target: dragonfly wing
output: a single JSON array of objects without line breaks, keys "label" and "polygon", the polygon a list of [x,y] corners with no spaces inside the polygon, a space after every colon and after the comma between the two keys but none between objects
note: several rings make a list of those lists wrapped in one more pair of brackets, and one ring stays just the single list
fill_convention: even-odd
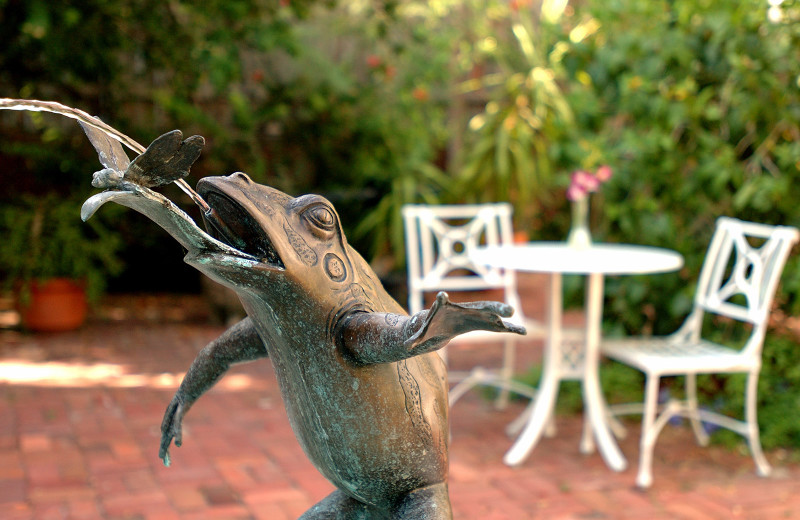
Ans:
[{"label": "dragonfly wing", "polygon": [[131,163],[124,175],[124,179],[146,187],[157,186],[171,181],[159,182],[158,176],[164,165],[168,163],[178,150],[182,139],[182,134],[180,130],[174,130],[158,137],[148,146],[145,152],[135,158]]},{"label": "dragonfly wing", "polygon": [[201,136],[192,136],[182,141],[182,133],[178,130],[173,130],[154,140],[143,154],[134,159],[125,174],[125,179],[145,187],[153,187],[169,183],[188,175],[190,167],[198,159],[205,141]]},{"label": "dragonfly wing", "polygon": [[89,125],[81,121],[78,121],[93,146],[97,152],[101,163],[104,167],[113,169],[120,172],[124,172],[128,168],[130,161],[123,149],[121,143],[117,140],[111,137],[104,131]]}]

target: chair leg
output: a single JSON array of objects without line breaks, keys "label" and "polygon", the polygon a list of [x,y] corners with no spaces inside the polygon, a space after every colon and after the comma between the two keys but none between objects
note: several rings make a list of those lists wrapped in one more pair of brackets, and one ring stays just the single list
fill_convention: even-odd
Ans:
[{"label": "chair leg", "polygon": [[[531,406],[528,406],[520,415],[507,425],[505,432],[510,437],[518,436],[529,419],[532,412],[531,410]],[[545,437],[552,438],[557,434],[557,427],[555,417],[555,413],[551,411],[551,415],[545,427],[544,434]],[[539,397],[537,395],[534,399]]]},{"label": "chair leg", "polygon": [[[515,343],[514,339],[506,338],[503,343],[503,364],[499,374],[500,378],[505,381],[512,381],[515,359]],[[498,395],[495,401],[495,407],[500,410],[505,409],[509,401],[509,389],[506,387],[500,387]]]},{"label": "chair leg", "polygon": [[[580,452],[583,454],[589,454],[594,453],[596,447],[595,442],[594,433],[588,411],[584,410],[583,419],[583,426],[580,444]],[[605,417],[609,416],[606,412]]]},{"label": "chair leg", "polygon": [[757,396],[758,372],[750,372],[747,377],[745,412],[745,418],[747,425],[747,435],[749,446],[757,468],[757,473],[761,476],[765,476],[769,475],[771,471],[771,467],[764,455],[761,446],[759,429],[757,421]]},{"label": "chair leg", "polygon": [[707,446],[709,442],[709,437],[704,428],[700,419],[698,411],[697,390],[696,374],[692,373],[686,375],[685,389],[686,395],[686,400],[688,411],[688,416],[698,444],[702,446]]},{"label": "chair leg", "polygon": [[476,367],[463,379],[456,384],[449,392],[449,406],[452,408],[459,399],[469,391],[469,390],[486,382],[488,378],[486,371],[481,367]]},{"label": "chair leg", "polygon": [[658,405],[658,393],[660,381],[660,377],[648,374],[646,376],[646,386],[644,400],[644,408],[642,420],[642,428],[640,440],[640,456],[639,467],[636,481],[636,485],[641,488],[648,488],[652,483],[652,459],[655,441],[660,428],[655,428],[655,422]]}]

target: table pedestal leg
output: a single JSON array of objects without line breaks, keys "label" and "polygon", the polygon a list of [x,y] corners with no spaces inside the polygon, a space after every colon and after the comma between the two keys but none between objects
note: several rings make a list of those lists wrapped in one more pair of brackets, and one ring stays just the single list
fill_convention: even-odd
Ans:
[{"label": "table pedestal leg", "polygon": [[562,314],[562,283],[560,273],[555,273],[550,276],[550,289],[548,317],[548,326],[549,334],[547,346],[544,353],[544,361],[541,379],[536,398],[524,413],[530,416],[520,435],[504,457],[504,461],[507,465],[514,466],[521,464],[528,456],[540,438],[545,428],[551,423],[560,380],[560,354]]},{"label": "table pedestal leg", "polygon": [[[583,382],[582,386],[584,402],[592,432],[599,446],[600,452],[609,467],[616,471],[623,471],[627,464],[612,435],[606,417],[606,408],[599,381],[599,347],[601,332],[603,293],[603,275],[594,273],[589,275],[586,297],[586,332],[587,330]],[[593,449],[593,442],[584,438],[582,442],[582,451],[586,448]]]},{"label": "table pedestal leg", "polygon": [[589,274],[586,292],[586,334],[582,367],[580,372],[562,366],[562,278],[558,272],[550,276],[549,314],[548,319],[549,336],[545,354],[541,381],[536,398],[524,413],[528,418],[520,435],[504,457],[504,463],[513,466],[521,464],[529,455],[552,419],[559,385],[562,379],[581,379],[585,410],[584,429],[580,447],[582,453],[594,452],[594,441],[597,441],[601,454],[609,467],[616,471],[624,470],[627,463],[613,437],[606,419],[607,412],[599,381],[599,348],[602,320],[603,274]]}]

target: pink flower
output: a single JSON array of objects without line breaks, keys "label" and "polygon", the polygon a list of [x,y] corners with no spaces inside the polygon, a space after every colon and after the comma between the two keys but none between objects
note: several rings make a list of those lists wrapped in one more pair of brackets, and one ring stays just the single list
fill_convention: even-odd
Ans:
[{"label": "pink flower", "polygon": [[600,182],[604,182],[608,181],[611,177],[613,172],[610,166],[606,165],[601,165],[597,170],[595,176]]},{"label": "pink flower", "polygon": [[588,193],[585,188],[577,184],[572,183],[569,187],[566,193],[567,200],[574,201],[581,200],[586,197]]},{"label": "pink flower", "polygon": [[612,169],[607,165],[602,165],[597,170],[595,175],[585,170],[577,170],[572,173],[571,180],[566,196],[571,201],[582,200],[590,193],[596,192],[603,183],[609,180],[612,174]]},{"label": "pink flower", "polygon": [[584,170],[577,170],[572,175],[571,184],[579,186],[589,193],[597,191],[601,183],[599,179],[590,173]]}]

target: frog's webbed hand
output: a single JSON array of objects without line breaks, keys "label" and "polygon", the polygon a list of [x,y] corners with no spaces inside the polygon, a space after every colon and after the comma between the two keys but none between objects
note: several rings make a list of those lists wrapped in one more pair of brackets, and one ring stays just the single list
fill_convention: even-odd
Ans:
[{"label": "frog's webbed hand", "polygon": [[525,328],[502,319],[510,317],[515,311],[509,304],[493,301],[483,301],[463,303],[455,303],[450,301],[446,292],[439,292],[434,303],[424,317],[421,327],[410,337],[405,342],[405,347],[415,355],[436,350],[446,345],[453,337],[468,332],[478,330],[513,333],[522,335],[526,334]]},{"label": "frog's webbed hand", "polygon": [[217,382],[233,364],[251,361],[267,356],[267,351],[250,318],[246,318],[230,328],[218,338],[207,345],[197,356],[168,406],[165,412],[161,427],[162,432],[159,450],[159,456],[166,466],[170,466],[169,448],[173,441],[179,448],[182,443],[182,419],[197,399]]},{"label": "frog's webbed hand", "polygon": [[455,336],[476,330],[525,334],[525,328],[502,319],[512,315],[513,309],[509,305],[499,302],[485,301],[465,303],[452,303],[446,293],[440,292],[430,310],[422,311],[412,316],[403,316],[395,314],[358,312],[345,320],[338,333],[339,344],[357,364],[392,362],[433,351],[443,347]]}]

